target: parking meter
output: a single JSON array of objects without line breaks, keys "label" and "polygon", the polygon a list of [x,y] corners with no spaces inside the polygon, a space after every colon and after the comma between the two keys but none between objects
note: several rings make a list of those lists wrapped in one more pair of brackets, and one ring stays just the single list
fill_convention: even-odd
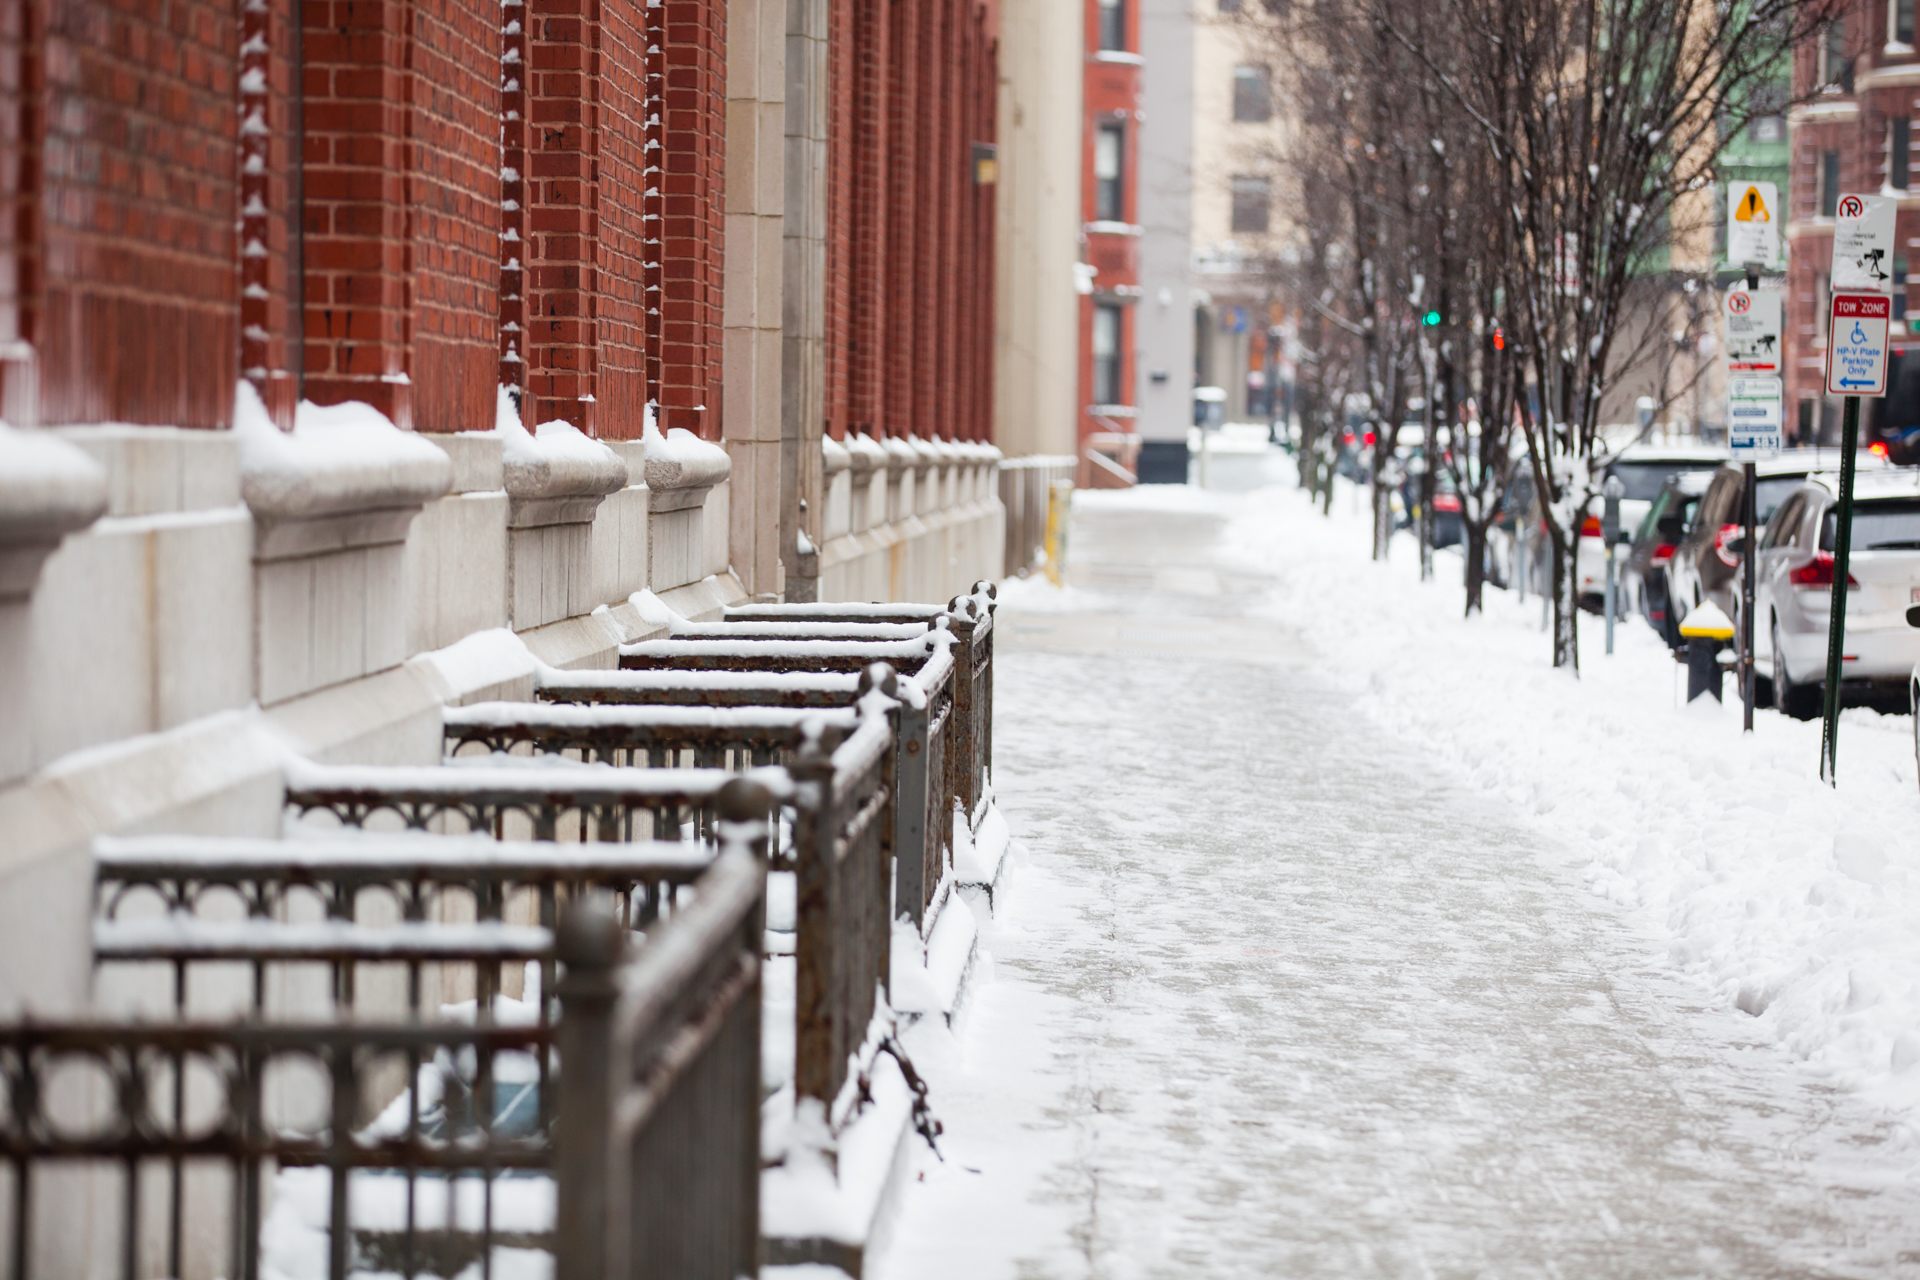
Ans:
[{"label": "parking meter", "polygon": [[1604,604],[1606,624],[1606,653],[1612,655],[1614,648],[1614,630],[1616,615],[1616,588],[1615,547],[1621,539],[1620,518],[1620,503],[1625,491],[1623,482],[1616,476],[1608,476],[1603,487],[1602,539],[1604,548],[1605,568]]}]

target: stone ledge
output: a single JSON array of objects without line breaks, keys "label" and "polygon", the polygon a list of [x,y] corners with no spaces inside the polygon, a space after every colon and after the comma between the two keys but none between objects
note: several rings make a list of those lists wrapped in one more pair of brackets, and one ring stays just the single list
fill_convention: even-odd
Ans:
[{"label": "stone ledge", "polygon": [[453,465],[447,454],[422,437],[399,430],[369,405],[353,403],[324,407],[301,403],[293,432],[283,433],[272,424],[252,387],[242,383],[237,397],[235,433],[241,449],[242,494],[257,518],[257,559],[268,560],[403,541],[413,515],[427,502],[447,493],[453,481]]},{"label": "stone ledge", "polygon": [[104,468],[80,448],[52,434],[0,426],[0,599],[30,595],[42,565],[66,534],[89,526],[109,509],[108,478]]},{"label": "stone ledge", "polygon": [[131,517],[233,507],[242,503],[239,443],[232,431],[104,424],[50,429],[85,451],[107,470],[110,517]]},{"label": "stone ledge", "polygon": [[702,439],[683,429],[676,428],[663,435],[650,427],[643,438],[645,450],[645,481],[652,494],[650,509],[657,512],[680,510],[702,505],[709,490],[730,477],[732,461],[724,447]]},{"label": "stone ledge", "polygon": [[452,494],[500,491],[505,488],[502,439],[496,432],[464,432],[451,434],[422,434],[422,438],[431,442],[449,456],[453,466]]},{"label": "stone ledge", "polygon": [[559,420],[541,424],[531,433],[504,415],[500,426],[505,486],[513,504],[508,526],[517,529],[558,524],[590,523],[604,497],[629,485],[628,463],[606,444],[585,435],[569,424]]}]

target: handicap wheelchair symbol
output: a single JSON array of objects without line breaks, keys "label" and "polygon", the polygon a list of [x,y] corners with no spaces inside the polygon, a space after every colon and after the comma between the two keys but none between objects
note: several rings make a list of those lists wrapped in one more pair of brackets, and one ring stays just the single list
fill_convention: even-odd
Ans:
[{"label": "handicap wheelchair symbol", "polygon": [[1849,339],[1852,344],[1859,345],[1865,345],[1869,339],[1857,319]]}]

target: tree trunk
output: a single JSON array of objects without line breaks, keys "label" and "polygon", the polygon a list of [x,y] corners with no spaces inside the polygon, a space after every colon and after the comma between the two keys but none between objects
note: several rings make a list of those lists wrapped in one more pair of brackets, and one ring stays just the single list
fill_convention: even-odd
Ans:
[{"label": "tree trunk", "polygon": [[1553,613],[1553,666],[1578,675],[1577,619],[1577,540],[1550,526],[1549,548],[1552,564]]},{"label": "tree trunk", "polygon": [[1480,523],[1463,519],[1462,523],[1466,557],[1465,580],[1465,616],[1471,616],[1482,611],[1483,605],[1482,598],[1485,579],[1485,560],[1487,541],[1487,527]]},{"label": "tree trunk", "polygon": [[1372,558],[1378,562],[1388,559],[1393,517],[1391,507],[1392,486],[1385,482],[1380,470],[1376,469],[1372,486],[1373,510],[1373,539]]}]

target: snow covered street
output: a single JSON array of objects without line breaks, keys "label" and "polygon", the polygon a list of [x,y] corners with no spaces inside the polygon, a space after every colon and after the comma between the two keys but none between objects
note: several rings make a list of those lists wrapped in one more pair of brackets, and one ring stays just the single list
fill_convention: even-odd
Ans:
[{"label": "snow covered street", "polygon": [[1439,583],[1416,583],[1409,538],[1392,566],[1368,563],[1363,517],[1310,513],[1277,454],[1215,459],[1215,477],[1244,495],[1169,489],[1078,495],[1065,593],[1034,580],[1011,585],[999,614],[995,785],[1020,853],[958,1031],[923,1022],[907,1040],[946,1128],[943,1163],[922,1147],[888,1245],[867,1271],[886,1280],[1106,1277],[1920,1276],[1920,1146],[1913,1129],[1920,1028],[1915,785],[1907,720],[1848,713],[1838,797],[1812,781],[1818,730],[1767,714],[1753,742],[1740,741],[1737,709],[1674,708],[1669,661],[1641,622],[1626,624],[1610,666],[1592,621],[1583,622],[1583,680],[1552,673],[1536,615],[1491,590],[1487,616],[1461,622],[1457,559],[1442,556]]}]

